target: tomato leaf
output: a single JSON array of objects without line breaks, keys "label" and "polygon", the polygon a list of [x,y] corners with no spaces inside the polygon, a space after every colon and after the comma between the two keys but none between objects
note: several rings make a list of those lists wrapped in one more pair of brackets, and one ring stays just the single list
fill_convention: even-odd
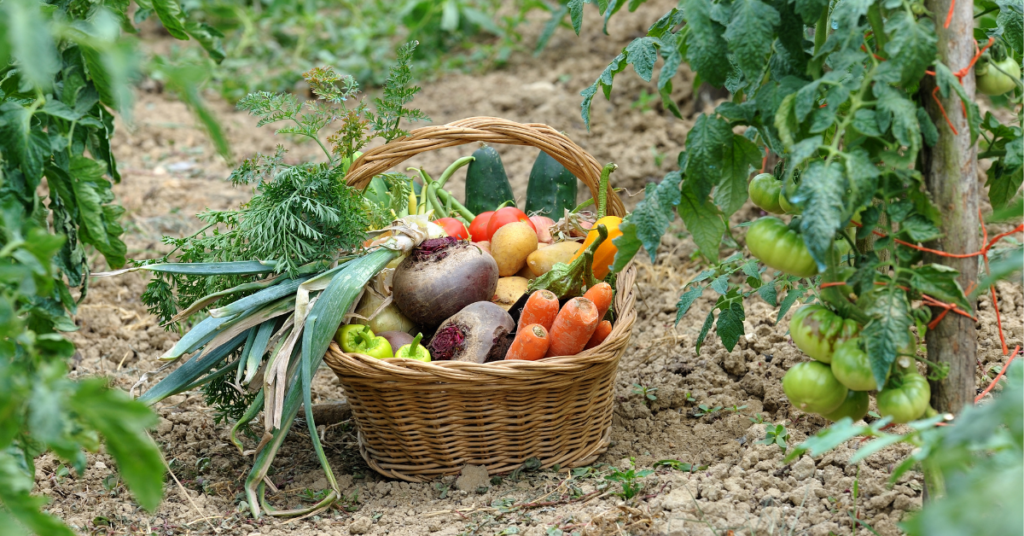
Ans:
[{"label": "tomato leaf", "polygon": [[181,8],[177,0],[152,0],[153,7],[159,18],[161,23],[171,36],[180,40],[188,40],[189,36],[184,25]]},{"label": "tomato leaf", "polygon": [[795,0],[794,5],[794,9],[801,17],[806,25],[814,25],[821,15],[821,12],[830,5],[828,0]]},{"label": "tomato leaf", "polygon": [[744,332],[743,322],[745,317],[742,301],[738,299],[732,299],[727,309],[722,309],[719,315],[716,327],[717,332],[727,350],[731,352],[735,347]]},{"label": "tomato leaf", "polygon": [[803,202],[804,210],[800,225],[801,232],[809,251],[821,270],[825,269],[833,238],[842,225],[841,216],[844,204],[843,195],[847,188],[847,180],[842,168],[834,162],[828,166],[819,161],[811,164],[803,175],[801,184],[794,200]]},{"label": "tomato leaf", "polygon": [[718,252],[722,237],[726,230],[726,224],[720,212],[714,204],[710,202],[706,195],[702,197],[697,195],[692,186],[692,180],[688,179],[683,185],[681,202],[677,209],[687,229],[693,237],[696,244],[702,253],[710,259],[714,260],[718,258]]},{"label": "tomato leaf", "polygon": [[706,287],[699,286],[695,286],[681,295],[676,305],[677,309],[675,324],[677,325],[686,314],[694,301],[701,296]]},{"label": "tomato leaf", "polygon": [[850,182],[850,199],[846,207],[852,210],[869,203],[877,188],[880,172],[878,168],[871,160],[867,151],[861,147],[855,147],[845,154],[846,174]]},{"label": "tomato leaf", "polygon": [[697,338],[695,348],[696,354],[700,356],[700,351],[704,341],[714,321],[714,307],[708,313],[702,326]]},{"label": "tomato leaf", "polygon": [[610,98],[610,93],[613,84],[614,76],[624,70],[627,63],[627,57],[625,53],[621,53],[613,59],[593,84],[581,92],[583,99],[581,105],[581,116],[588,131],[590,127],[590,113],[593,99],[598,89],[601,88],[606,98]]},{"label": "tomato leaf", "polygon": [[1024,53],[1024,9],[1019,1],[1015,0],[997,0],[1000,10],[999,14],[996,19],[998,28],[1002,30],[1003,41],[1009,46],[1018,54]]},{"label": "tomato leaf", "polygon": [[686,57],[692,68],[699,73],[703,81],[715,87],[721,87],[725,81],[732,68],[727,55],[729,48],[724,35],[726,27],[711,18],[712,3],[701,0],[684,0],[681,5],[687,20],[686,24],[689,29],[686,40]]},{"label": "tomato leaf", "polygon": [[773,41],[775,28],[780,22],[780,16],[777,10],[759,0],[737,0],[732,3],[732,16],[724,35],[733,60],[746,77],[748,83],[759,84],[759,75],[763,69]]},{"label": "tomato leaf", "polygon": [[8,20],[4,22],[8,32],[6,37],[11,45],[11,54],[18,63],[17,70],[36,87],[45,90],[50,88],[57,73],[60,69],[59,56],[50,29],[42,14],[43,4],[32,0],[14,0],[5,2],[2,9]]},{"label": "tomato leaf", "polygon": [[965,90],[951,71],[948,66],[941,62],[936,62],[935,66],[936,80],[938,86],[943,97],[949,96],[950,89],[957,94],[963,104],[966,111],[968,123],[970,128],[970,140],[973,144],[979,135],[979,130],[981,122],[981,118],[978,106],[974,100],[969,98]]},{"label": "tomato leaf", "polygon": [[687,183],[693,185],[693,181],[697,181],[699,188],[696,192],[702,197],[706,197],[710,193],[713,186],[719,184],[722,177],[722,162],[724,158],[725,147],[730,144],[733,134],[729,123],[718,117],[701,114],[688,134],[686,140],[687,161],[685,170],[687,178]]},{"label": "tomato leaf", "polygon": [[939,135],[937,128],[925,109],[919,106],[917,109],[917,114],[918,120],[924,140],[925,144],[930,147],[935,145],[938,141]]},{"label": "tomato leaf", "polygon": [[907,232],[911,239],[916,242],[924,242],[938,238],[943,235],[939,229],[925,217],[919,214],[913,214],[900,223],[900,229]]},{"label": "tomato leaf", "polygon": [[917,117],[916,105],[903,96],[899,91],[880,83],[874,88],[878,100],[876,117],[879,121],[879,126],[884,134],[890,127],[893,135],[899,143],[911,149],[914,154],[920,149],[921,132]]},{"label": "tomato leaf", "polygon": [[[629,219],[635,230],[635,235],[641,242],[651,258],[652,264],[656,259],[656,253],[662,237],[674,219],[674,209],[681,202],[680,187],[682,179],[680,172],[674,171],[667,174],[659,184],[647,184],[644,199],[638,204]],[[619,248],[615,260],[615,268],[620,265],[619,255],[624,252]],[[616,238],[613,242],[618,248],[620,238],[625,237],[625,230],[623,237]],[[629,260],[623,258],[622,267]]]},{"label": "tomato leaf", "polygon": [[869,434],[872,430],[867,426],[856,426],[848,416],[838,421],[797,445],[784,459],[784,464],[805,454],[812,456],[819,456],[839,446],[856,437]]},{"label": "tomato leaf", "polygon": [[964,291],[957,280],[960,272],[948,266],[937,264],[927,264],[913,269],[910,281],[911,286],[920,292],[942,301],[955,304],[965,311],[970,312],[972,308],[965,295]]},{"label": "tomato leaf", "polygon": [[761,298],[771,306],[774,307],[778,306],[777,293],[777,289],[774,282],[770,281],[760,286],[757,290],[757,292]]},{"label": "tomato leaf", "polygon": [[32,128],[32,119],[27,109],[20,106],[14,106],[2,116],[0,132],[4,144],[16,157],[15,161],[20,160],[20,168],[28,183],[33,189],[38,185],[43,172],[44,163],[51,151],[49,138],[45,132],[37,128]]},{"label": "tomato leaf", "polygon": [[778,314],[777,313],[776,323],[780,323],[794,303],[806,294],[807,290],[804,286],[799,288],[795,288],[788,291],[780,306]]},{"label": "tomato leaf", "polygon": [[154,511],[162,499],[164,463],[158,447],[143,429],[155,426],[158,420],[155,414],[143,403],[133,400],[125,392],[106,388],[104,380],[88,380],[80,384],[72,400],[76,412],[103,435],[108,451],[115,459],[121,476],[128,485],[139,504],[149,511]]},{"label": "tomato leaf", "polygon": [[714,193],[714,202],[722,211],[727,218],[742,207],[748,198],[747,185],[747,179],[752,169],[759,167],[761,163],[762,151],[752,142],[743,136],[734,134],[731,141],[723,149],[721,179]]},{"label": "tomato leaf", "polygon": [[862,337],[871,363],[872,371],[878,385],[884,385],[892,364],[895,360],[900,349],[908,346],[911,342],[909,331],[912,321],[909,314],[910,306],[904,291],[891,285],[874,292],[869,305],[865,311],[872,319],[864,328]]},{"label": "tomato leaf", "polygon": [[917,18],[908,11],[902,10],[895,10],[885,22],[885,31],[890,39],[885,45],[886,55],[893,67],[898,68],[901,76],[900,83],[905,86],[918,81],[925,74],[925,70],[934,62],[936,54],[935,50],[937,41],[933,20],[927,17]]},{"label": "tomato leaf", "polygon": [[660,43],[656,38],[650,37],[642,37],[633,40],[624,50],[628,59],[628,63],[633,65],[634,69],[642,79],[649,82],[653,75],[653,68],[659,56],[659,47]]}]

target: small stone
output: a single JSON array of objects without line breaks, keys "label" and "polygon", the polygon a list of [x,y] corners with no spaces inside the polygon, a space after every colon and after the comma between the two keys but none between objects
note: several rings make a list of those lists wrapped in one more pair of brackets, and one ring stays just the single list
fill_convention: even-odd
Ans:
[{"label": "small stone", "polygon": [[365,534],[370,531],[372,524],[371,518],[366,517],[356,517],[349,527],[349,533],[354,535]]},{"label": "small stone", "polygon": [[801,481],[806,479],[814,475],[815,467],[814,460],[810,457],[805,455],[796,463],[792,467],[791,474],[796,480]]},{"label": "small stone", "polygon": [[490,478],[487,470],[484,466],[467,465],[462,470],[460,475],[455,482],[455,487],[460,490],[468,492],[477,492],[480,487],[484,488],[484,492],[490,485]]},{"label": "small stone", "polygon": [[687,491],[686,489],[674,489],[663,498],[661,504],[662,508],[666,510],[673,511],[685,509],[689,505],[693,503],[693,499]]},{"label": "small stone", "polygon": [[428,524],[428,531],[431,533],[437,532],[441,530],[441,526],[440,524],[436,522],[431,522],[433,523]]},{"label": "small stone", "polygon": [[245,501],[240,501],[237,506],[236,508],[236,512],[244,512],[249,509],[249,504]]},{"label": "small stone", "polygon": [[94,466],[95,469],[100,470],[106,470],[107,466],[102,462],[101,461],[97,461]]}]

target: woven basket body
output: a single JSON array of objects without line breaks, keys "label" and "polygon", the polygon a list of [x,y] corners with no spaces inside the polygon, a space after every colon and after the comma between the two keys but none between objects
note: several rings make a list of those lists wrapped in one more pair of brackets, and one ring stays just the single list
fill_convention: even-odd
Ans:
[{"label": "woven basket body", "polygon": [[[634,268],[631,264],[618,277],[614,303],[617,316],[611,335],[600,345],[574,356],[550,358],[535,362],[506,361],[484,364],[442,361],[429,363],[400,359],[382,360],[359,354],[346,354],[333,342],[324,358],[344,388],[358,429],[360,452],[371,468],[386,476],[416,482],[458,473],[464,465],[483,465],[493,474],[514,470],[530,458],[538,458],[544,468],[557,464],[567,467],[590,464],[607,449],[612,415],[615,372],[635,321]],[[416,129],[406,137],[367,152],[354,163],[347,177],[348,184],[361,188],[374,176],[421,152],[473,142],[525,145],[541,148],[576,175],[597,195],[601,168],[591,156],[556,131],[544,125],[520,124],[496,118],[471,118],[446,125]],[[622,201],[608,191],[609,214],[623,215]]]}]

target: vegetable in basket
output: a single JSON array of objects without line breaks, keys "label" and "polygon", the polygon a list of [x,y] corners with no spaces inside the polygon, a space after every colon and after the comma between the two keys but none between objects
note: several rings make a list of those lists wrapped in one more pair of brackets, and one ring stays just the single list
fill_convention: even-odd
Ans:
[{"label": "vegetable in basket", "polygon": [[571,210],[576,206],[577,190],[577,178],[560,163],[544,151],[540,151],[531,170],[528,184],[525,211],[532,214],[537,213],[546,216],[558,218],[567,210]]},{"label": "vegetable in basket", "polygon": [[488,301],[480,301],[467,306],[441,324],[431,340],[429,347],[434,359],[482,363],[504,359],[512,340],[512,335],[515,330],[515,324],[510,315],[499,306]]},{"label": "vegetable in basket", "polygon": [[423,241],[396,269],[393,279],[393,299],[399,310],[424,330],[432,329],[471,303],[491,300],[497,287],[498,277],[498,268],[494,258],[472,245],[449,237]]},{"label": "vegetable in basket", "polygon": [[392,346],[386,338],[375,335],[368,326],[356,324],[349,324],[338,329],[335,339],[340,345],[343,351],[350,353],[359,353],[380,359],[392,357],[393,353]]},{"label": "vegetable in basket", "polygon": [[509,201],[515,203],[513,193],[500,157],[495,149],[485,145],[475,151],[471,156],[475,159],[469,165],[466,175],[465,191],[466,209],[475,214],[479,214],[499,206]]},{"label": "vegetable in basket", "polygon": [[427,347],[420,344],[422,337],[422,333],[418,333],[417,335],[410,343],[403,346],[396,352],[394,357],[399,358],[406,358],[426,362],[431,362],[431,355]]}]

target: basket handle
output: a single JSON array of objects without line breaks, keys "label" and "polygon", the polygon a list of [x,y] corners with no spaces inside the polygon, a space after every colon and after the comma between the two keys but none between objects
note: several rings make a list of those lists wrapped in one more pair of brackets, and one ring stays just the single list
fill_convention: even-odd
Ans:
[{"label": "basket handle", "polygon": [[[529,146],[543,150],[565,167],[588,187],[593,198],[597,200],[602,166],[592,156],[568,138],[551,127],[543,124],[523,124],[494,117],[473,117],[443,125],[422,127],[411,131],[409,135],[370,150],[365,153],[352,164],[346,176],[346,183],[350,186],[361,189],[365,188],[373,177],[395,167],[411,157],[427,151],[477,142]],[[624,205],[609,183],[607,195],[607,214],[621,217],[625,215]]]}]

